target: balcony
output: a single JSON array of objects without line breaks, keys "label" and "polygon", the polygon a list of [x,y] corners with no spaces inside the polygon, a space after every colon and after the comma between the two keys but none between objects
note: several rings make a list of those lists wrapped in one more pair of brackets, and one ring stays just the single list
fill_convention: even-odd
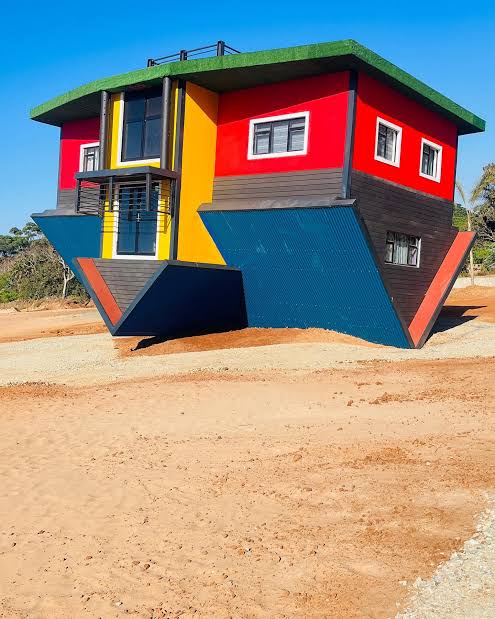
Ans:
[{"label": "balcony", "polygon": [[148,166],[130,168],[98,170],[87,172],[80,172],[75,175],[76,181],[76,188],[75,209],[76,213],[104,217],[105,213],[124,208],[128,219],[145,219],[153,214],[160,213],[172,214],[178,176],[176,172],[170,170]]}]

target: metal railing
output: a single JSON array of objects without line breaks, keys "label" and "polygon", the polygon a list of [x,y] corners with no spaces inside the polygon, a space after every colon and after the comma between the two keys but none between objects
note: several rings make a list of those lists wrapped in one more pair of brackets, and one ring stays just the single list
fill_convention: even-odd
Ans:
[{"label": "metal railing", "polygon": [[118,210],[129,220],[142,220],[153,217],[158,213],[171,214],[171,197],[175,180],[153,181],[149,187],[142,180],[136,181],[127,181],[123,184],[115,185],[111,180],[99,183],[84,181],[80,182],[76,191],[76,200],[75,209],[77,213],[102,217],[107,212]]},{"label": "metal railing", "polygon": [[153,59],[148,59],[147,66],[150,67],[167,63],[186,60],[199,57],[214,56],[221,56],[241,53],[240,51],[235,49],[228,45],[223,41],[217,41],[217,43],[210,45],[189,50],[182,50],[174,54]]}]

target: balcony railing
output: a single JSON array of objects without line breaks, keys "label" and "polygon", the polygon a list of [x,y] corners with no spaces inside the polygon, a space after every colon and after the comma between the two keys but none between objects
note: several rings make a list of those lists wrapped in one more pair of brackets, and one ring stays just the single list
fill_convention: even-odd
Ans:
[{"label": "balcony railing", "polygon": [[76,194],[75,209],[77,213],[102,217],[107,213],[115,210],[124,211],[126,218],[140,220],[145,219],[151,215],[158,213],[172,214],[177,174],[173,171],[146,166],[137,168],[130,168],[118,170],[101,170],[93,172],[83,172],[76,174]]},{"label": "balcony railing", "polygon": [[171,62],[181,61],[199,57],[216,56],[221,56],[242,53],[228,45],[223,41],[219,41],[215,44],[210,45],[189,50],[182,50],[174,54],[152,59],[148,59],[147,64],[148,67],[159,65]]}]

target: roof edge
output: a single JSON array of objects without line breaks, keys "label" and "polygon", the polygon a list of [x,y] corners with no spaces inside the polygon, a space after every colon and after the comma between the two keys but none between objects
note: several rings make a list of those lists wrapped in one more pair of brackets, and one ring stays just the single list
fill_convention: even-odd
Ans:
[{"label": "roof edge", "polygon": [[461,133],[471,133],[484,131],[486,126],[484,120],[400,68],[354,40],[346,40],[261,51],[249,52],[233,55],[212,57],[175,62],[141,69],[93,81],[69,91],[35,107],[30,112],[31,119],[57,125],[58,123],[48,120],[49,113],[64,105],[86,96],[95,94],[103,90],[116,91],[129,86],[162,78],[166,76],[175,77],[186,77],[191,74],[222,70],[235,69],[305,60],[312,60],[350,55],[354,57],[364,68],[368,67],[429,102],[438,108],[438,112],[447,114],[463,129]]}]

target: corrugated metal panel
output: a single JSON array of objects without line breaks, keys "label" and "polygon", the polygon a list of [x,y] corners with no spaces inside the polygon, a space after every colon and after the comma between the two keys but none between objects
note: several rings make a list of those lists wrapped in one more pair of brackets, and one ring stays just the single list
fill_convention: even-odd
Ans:
[{"label": "corrugated metal panel", "polygon": [[77,257],[88,257],[95,258],[100,255],[101,219],[95,216],[77,215],[73,213],[69,215],[64,214],[58,215],[56,209],[43,213],[33,214],[32,218],[42,231],[56,250],[73,270],[78,279],[82,282],[80,268],[73,260]]},{"label": "corrugated metal panel", "polygon": [[245,211],[201,212],[201,216],[227,264],[242,269],[249,326],[262,327],[321,327],[350,334],[375,342],[402,347],[409,347],[409,342],[386,291],[354,210],[351,206],[325,208],[287,209]]}]

